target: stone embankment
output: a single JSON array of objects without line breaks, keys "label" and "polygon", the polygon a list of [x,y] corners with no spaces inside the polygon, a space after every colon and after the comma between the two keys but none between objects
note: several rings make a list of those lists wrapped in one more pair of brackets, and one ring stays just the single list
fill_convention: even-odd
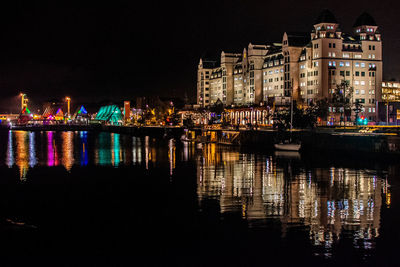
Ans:
[{"label": "stone embankment", "polygon": [[[302,143],[302,150],[309,152],[328,151],[337,152],[350,152],[396,154],[400,155],[400,135],[396,133],[363,133],[347,131],[338,131],[318,129],[316,130],[305,130],[293,131],[292,134],[286,133],[282,133],[272,130],[251,130],[247,129],[233,130],[209,129],[206,130],[197,128],[193,130],[196,136],[212,132],[217,136],[221,136],[230,131],[234,131],[239,132],[239,144],[243,147],[252,147],[260,149],[273,149],[273,145],[280,140],[289,138]],[[148,126],[144,127],[126,126],[85,125],[84,125],[43,125],[39,126],[13,126],[11,130],[42,131],[103,131],[140,136],[150,136],[156,138],[174,138],[178,141],[184,133],[185,129],[180,127],[154,127]]]}]

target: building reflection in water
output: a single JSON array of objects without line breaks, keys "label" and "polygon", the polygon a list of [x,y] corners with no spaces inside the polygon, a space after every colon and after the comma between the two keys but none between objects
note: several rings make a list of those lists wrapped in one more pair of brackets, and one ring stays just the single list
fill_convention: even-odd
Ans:
[{"label": "building reflection in water", "polygon": [[29,137],[29,165],[30,167],[34,167],[37,163],[36,153],[35,142],[35,132],[30,132],[28,133]]},{"label": "building reflection in water", "polygon": [[86,166],[88,163],[88,135],[87,131],[81,131],[79,136],[80,136],[81,147],[80,158],[80,165],[82,166]]},{"label": "building reflection in water", "polygon": [[168,151],[168,155],[170,171],[170,175],[173,175],[173,171],[175,168],[176,160],[175,156],[176,152],[175,142],[174,139],[170,139],[168,145],[169,150]]},{"label": "building reflection in water", "polygon": [[149,136],[145,136],[145,166],[147,171],[149,168],[149,160],[151,160],[151,153],[149,151]]},{"label": "building reflection in water", "polygon": [[6,160],[6,164],[10,169],[14,164],[14,157],[13,140],[13,132],[11,131],[9,131],[8,134],[7,152]]},{"label": "building reflection in water", "polygon": [[95,164],[98,165],[108,165],[112,163],[110,147],[111,149],[111,140],[110,135],[109,133],[101,132],[98,136],[95,147]]},{"label": "building reflection in water", "polygon": [[69,171],[70,171],[74,163],[74,132],[68,131],[70,132],[63,132],[61,133],[62,139],[62,164],[68,172]]},{"label": "building reflection in water", "polygon": [[142,143],[140,138],[138,137],[132,137],[132,159],[133,165],[140,165],[142,162]]},{"label": "building reflection in water", "polygon": [[47,134],[47,166],[58,166],[59,164],[59,162],[57,150],[55,138],[55,132],[51,131],[48,131]]},{"label": "building reflection in water", "polygon": [[111,136],[111,152],[112,164],[113,166],[117,166],[120,164],[122,156],[121,153],[120,134],[114,133],[112,133]]},{"label": "building reflection in water", "polygon": [[28,171],[29,165],[29,150],[30,146],[28,143],[28,132],[24,131],[16,131],[15,133],[16,145],[16,155],[15,162],[19,169],[20,173],[20,179],[22,180],[26,179],[26,175]]},{"label": "building reflection in water", "polygon": [[381,200],[385,180],[362,170],[353,170],[340,168],[304,170],[293,171],[292,160],[251,154],[244,154],[211,144],[204,147],[202,154],[197,156],[197,166],[198,194],[199,200],[206,199],[217,199],[220,204],[221,213],[232,212],[238,212],[248,221],[250,226],[257,225],[262,221],[270,219],[280,219],[283,237],[292,226],[308,227],[310,239],[315,246],[323,248],[325,256],[330,257],[332,243],[340,239],[342,233],[350,231],[353,235],[354,242],[361,242],[365,249],[371,248],[372,240],[379,235]]}]

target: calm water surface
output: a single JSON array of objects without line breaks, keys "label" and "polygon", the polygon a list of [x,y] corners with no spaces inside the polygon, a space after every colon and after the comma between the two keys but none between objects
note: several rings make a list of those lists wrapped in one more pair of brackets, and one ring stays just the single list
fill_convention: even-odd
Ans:
[{"label": "calm water surface", "polygon": [[289,265],[293,264],[396,265],[400,234],[398,176],[400,171],[395,159],[372,159],[359,155],[302,155],[298,153],[256,152],[210,144],[199,150],[193,145],[172,140],[158,140],[148,137],[142,138],[110,133],[68,132],[36,132],[11,131],[0,133],[0,154],[4,160],[0,164],[0,225],[2,260],[9,265],[23,265],[29,263],[56,265],[114,266],[144,263],[148,265],[239,265],[256,266],[274,264]]}]

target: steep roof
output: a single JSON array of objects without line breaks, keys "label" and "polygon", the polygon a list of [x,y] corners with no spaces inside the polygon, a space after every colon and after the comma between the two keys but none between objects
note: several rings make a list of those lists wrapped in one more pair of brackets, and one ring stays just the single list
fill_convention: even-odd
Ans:
[{"label": "steep roof", "polygon": [[207,60],[209,59],[204,59],[202,63],[203,63],[203,68],[207,69],[211,69],[216,67],[217,63],[217,61]]},{"label": "steep roof", "polygon": [[331,11],[327,9],[324,9],[317,18],[314,24],[325,23],[338,23],[335,17]]},{"label": "steep roof", "polygon": [[364,12],[357,18],[355,23],[354,23],[353,27],[358,27],[364,25],[373,26],[377,26],[376,22],[375,21],[371,15],[365,12]]},{"label": "steep roof", "polygon": [[299,32],[286,32],[288,39],[288,45],[291,46],[304,46],[308,44],[310,42],[311,38],[310,34],[309,33]]}]

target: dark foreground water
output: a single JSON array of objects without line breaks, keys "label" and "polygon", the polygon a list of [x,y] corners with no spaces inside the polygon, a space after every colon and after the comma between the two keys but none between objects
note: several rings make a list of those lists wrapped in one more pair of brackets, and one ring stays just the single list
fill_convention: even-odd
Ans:
[{"label": "dark foreground water", "polygon": [[109,133],[65,132],[5,132],[0,132],[0,244],[0,265],[47,266],[234,266],[313,265],[397,265],[399,261],[400,219],[400,170],[397,158],[371,158],[364,155],[303,155],[296,153],[255,152],[210,144],[199,150],[193,146],[170,140],[158,140],[147,137],[141,138]]}]

